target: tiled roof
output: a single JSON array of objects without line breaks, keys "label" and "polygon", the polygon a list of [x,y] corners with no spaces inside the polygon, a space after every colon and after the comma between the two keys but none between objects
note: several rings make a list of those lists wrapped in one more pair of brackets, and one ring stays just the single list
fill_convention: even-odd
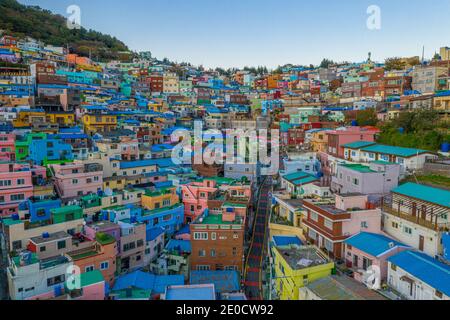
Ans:
[{"label": "tiled roof", "polygon": [[394,247],[401,246],[406,247],[406,245],[383,235],[370,233],[362,232],[346,240],[345,239],[345,243],[354,247],[375,257],[377,257],[382,254]]},{"label": "tiled roof", "polygon": [[406,183],[392,190],[392,192],[425,201],[449,208],[450,208],[450,191],[446,190],[418,184],[414,183]]},{"label": "tiled roof", "polygon": [[405,251],[389,258],[388,261],[424,282],[448,296],[450,296],[450,266],[440,262],[422,253],[410,251]]}]

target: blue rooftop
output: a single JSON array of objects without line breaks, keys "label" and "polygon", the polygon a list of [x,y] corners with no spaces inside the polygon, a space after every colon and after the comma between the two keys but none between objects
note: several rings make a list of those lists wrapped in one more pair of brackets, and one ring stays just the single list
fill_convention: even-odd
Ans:
[{"label": "blue rooftop", "polygon": [[191,243],[190,241],[186,240],[180,240],[170,239],[165,248],[166,250],[171,251],[175,251],[188,253],[192,252]]},{"label": "blue rooftop", "polygon": [[161,168],[165,168],[169,167],[174,166],[176,165],[173,163],[171,158],[163,158],[159,159],[147,159],[143,160],[131,161],[121,162],[120,165],[120,169],[127,169],[139,167],[151,166],[156,165]]},{"label": "blue rooftop", "polygon": [[216,296],[215,292],[214,285],[207,286],[191,285],[192,286],[186,285],[188,286],[183,286],[171,287],[167,288],[165,299],[168,300],[195,300],[199,301],[204,300],[215,300]]},{"label": "blue rooftop", "polygon": [[190,271],[190,284],[214,284],[215,288],[218,293],[235,292],[240,290],[240,279],[239,275],[237,271],[229,270],[225,270],[221,271]]},{"label": "blue rooftop", "polygon": [[276,247],[277,246],[282,246],[295,245],[299,245],[299,246],[303,245],[302,241],[296,236],[273,236],[273,241]]},{"label": "blue rooftop", "polygon": [[404,244],[383,235],[363,232],[356,235],[345,240],[346,244],[356,248],[375,257],[383,254],[392,249],[391,244],[392,244],[396,247],[400,246],[404,247],[408,247]]},{"label": "blue rooftop", "polygon": [[388,261],[399,267],[415,277],[448,296],[450,296],[450,266],[440,262],[422,253],[410,251],[405,251],[389,258]]},{"label": "blue rooftop", "polygon": [[161,276],[148,273],[141,271],[136,271],[131,273],[118,277],[113,288],[113,291],[123,290],[129,288],[135,288],[147,290],[151,290],[153,294],[161,294],[165,292],[167,286],[174,285],[184,285],[184,275],[175,275]]},{"label": "blue rooftop", "polygon": [[152,241],[154,240],[162,234],[164,234],[164,229],[161,227],[157,228],[154,228],[146,230],[146,241]]}]

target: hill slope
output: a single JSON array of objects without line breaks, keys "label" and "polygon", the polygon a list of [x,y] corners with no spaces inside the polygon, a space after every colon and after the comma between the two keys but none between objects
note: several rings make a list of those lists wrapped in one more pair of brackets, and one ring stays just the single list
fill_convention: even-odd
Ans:
[{"label": "hill slope", "polygon": [[42,9],[36,6],[26,6],[19,3],[15,0],[0,0],[0,29],[6,30],[6,32],[16,36],[29,36],[33,38],[41,40],[48,44],[59,46],[64,46],[69,45],[72,52],[87,56],[91,50],[92,57],[102,60],[113,59],[117,59],[119,51],[128,51],[127,47],[124,43],[113,37],[95,31],[82,28],[78,30],[71,30],[66,27],[66,18],[60,15],[54,14],[51,11]]}]

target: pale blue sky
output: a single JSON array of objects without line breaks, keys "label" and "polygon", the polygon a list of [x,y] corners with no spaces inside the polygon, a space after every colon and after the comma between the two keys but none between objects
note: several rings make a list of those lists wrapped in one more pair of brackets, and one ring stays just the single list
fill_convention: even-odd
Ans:
[{"label": "pale blue sky", "polygon": [[[270,68],[288,63],[301,64],[319,64],[323,57],[339,61],[361,61],[366,59],[369,50],[374,60],[381,61],[386,57],[421,55],[424,44],[426,57],[430,57],[442,46],[450,45],[450,1],[438,0],[267,0],[70,0],[18,0],[22,3],[36,5],[67,16],[66,9],[69,5],[76,4],[82,9],[82,26],[115,36],[126,43],[131,49],[139,51],[149,50],[158,58],[166,57],[175,61],[185,61],[210,67],[236,67],[264,65]],[[367,7],[374,4],[381,8],[381,30],[373,31],[366,29]]]}]

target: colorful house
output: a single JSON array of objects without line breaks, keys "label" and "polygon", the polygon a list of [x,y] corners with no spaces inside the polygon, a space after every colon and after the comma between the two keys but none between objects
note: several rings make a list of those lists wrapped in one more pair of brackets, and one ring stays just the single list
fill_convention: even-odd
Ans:
[{"label": "colorful house", "polygon": [[287,246],[280,246],[272,247],[273,267],[273,275],[275,279],[275,289],[280,300],[299,300],[299,289],[317,280],[331,275],[335,267],[333,262],[332,262],[314,246],[305,246],[289,245]]},{"label": "colorful house", "polygon": [[403,298],[410,300],[450,300],[450,266],[420,252],[408,251],[404,251],[389,258],[388,275],[388,285],[399,292]]},{"label": "colorful house", "polygon": [[365,273],[371,266],[377,266],[380,271],[380,281],[384,283],[387,279],[388,267],[388,258],[405,250],[409,249],[409,247],[402,243],[381,234],[363,232],[349,238],[344,241],[345,245],[345,252],[346,266],[354,271],[354,278],[358,281],[365,283],[366,282]]}]

